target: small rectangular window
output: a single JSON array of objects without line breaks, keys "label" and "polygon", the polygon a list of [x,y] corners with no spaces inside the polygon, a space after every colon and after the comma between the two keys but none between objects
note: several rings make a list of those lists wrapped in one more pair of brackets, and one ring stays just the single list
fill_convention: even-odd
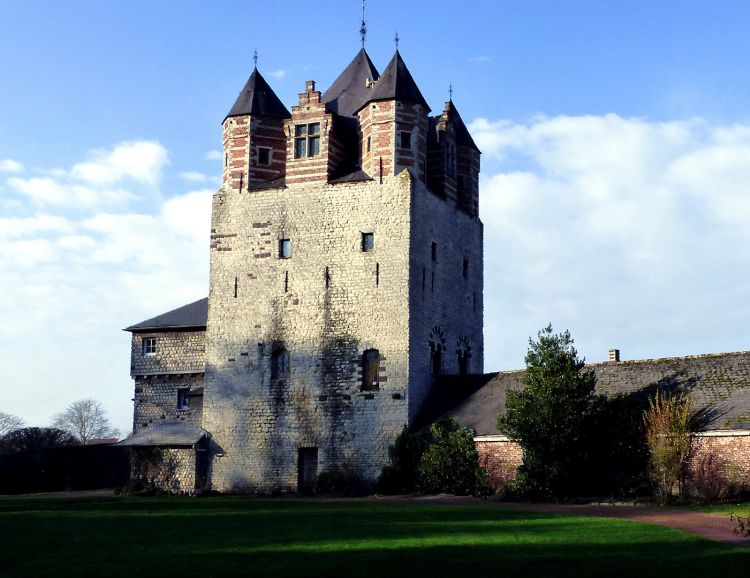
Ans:
[{"label": "small rectangular window", "polygon": [[145,356],[156,355],[156,337],[144,337],[142,343],[142,354]]},{"label": "small rectangular window", "polygon": [[291,240],[289,239],[279,239],[279,258],[284,259],[291,258],[292,251]]},{"label": "small rectangular window", "polygon": [[362,233],[361,242],[361,250],[364,252],[371,252],[374,248],[374,233]]},{"label": "small rectangular window", "polygon": [[309,123],[311,124],[295,125],[295,143],[294,158],[312,157],[320,154],[320,123]]},{"label": "small rectangular window", "polygon": [[400,131],[400,142],[399,144],[400,148],[411,149],[411,141],[412,133],[408,131]]},{"label": "small rectangular window", "polygon": [[189,407],[189,400],[188,396],[189,388],[181,388],[177,390],[177,410],[187,410]]},{"label": "small rectangular window", "polygon": [[437,244],[436,242],[432,242],[431,249],[431,259],[433,263],[437,262]]},{"label": "small rectangular window", "polygon": [[371,391],[379,389],[379,371],[380,355],[378,350],[374,349],[370,349],[363,352],[363,380],[361,388],[362,391]]},{"label": "small rectangular window", "polygon": [[371,136],[368,136],[367,138],[366,151],[369,153],[371,150]]},{"label": "small rectangular window", "polygon": [[258,147],[258,166],[269,166],[271,163],[272,149],[268,147]]},{"label": "small rectangular window", "polygon": [[469,274],[469,260],[465,259],[463,261],[463,276],[465,279],[468,278]]}]

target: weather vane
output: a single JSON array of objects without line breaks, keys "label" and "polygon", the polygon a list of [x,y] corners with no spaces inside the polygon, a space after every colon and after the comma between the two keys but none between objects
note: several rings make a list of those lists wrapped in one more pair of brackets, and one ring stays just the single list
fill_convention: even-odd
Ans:
[{"label": "weather vane", "polygon": [[258,54],[257,50],[258,49],[254,50],[253,61],[254,59],[254,64],[255,68],[257,68]]},{"label": "weather vane", "polygon": [[450,83],[449,86],[449,100],[452,101],[452,97],[453,91],[452,83]]},{"label": "weather vane", "polygon": [[400,38],[399,37],[397,29],[395,35],[394,39],[396,50],[398,50],[399,42]]},{"label": "weather vane", "polygon": [[361,44],[363,48],[364,48],[367,31],[366,23],[365,18],[365,0],[362,0],[362,18],[360,30],[359,30],[361,38]]}]

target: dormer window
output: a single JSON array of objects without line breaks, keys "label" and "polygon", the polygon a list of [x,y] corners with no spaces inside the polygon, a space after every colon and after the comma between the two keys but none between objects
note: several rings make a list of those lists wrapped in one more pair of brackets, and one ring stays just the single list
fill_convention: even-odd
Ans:
[{"label": "dormer window", "polygon": [[408,131],[400,131],[400,140],[399,144],[400,148],[411,149],[412,133]]},{"label": "dormer window", "polygon": [[295,140],[294,159],[316,156],[320,154],[320,123],[309,123],[311,124],[295,125]]}]

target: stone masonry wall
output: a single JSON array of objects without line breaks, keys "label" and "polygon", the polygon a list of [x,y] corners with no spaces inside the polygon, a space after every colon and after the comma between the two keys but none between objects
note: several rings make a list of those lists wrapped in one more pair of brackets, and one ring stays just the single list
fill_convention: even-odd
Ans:
[{"label": "stone masonry wall", "polygon": [[[205,330],[195,330],[193,331],[178,331],[133,333],[131,341],[131,376],[173,373],[189,373],[202,372],[205,364]],[[143,354],[143,339],[150,337],[156,338],[156,352],[152,354]]]},{"label": "stone masonry wall", "polygon": [[[350,470],[372,484],[387,461],[387,448],[407,422],[410,193],[410,178],[407,173],[379,180],[330,185],[322,181],[242,194],[222,190],[213,197],[211,276],[209,304],[203,427],[213,434],[209,476],[214,490],[297,490],[299,448],[318,448],[318,471]],[[362,392],[362,352],[372,348],[380,351],[379,389]],[[271,366],[274,350],[289,351],[290,374],[272,379]],[[291,239],[291,259],[279,258],[279,239]],[[374,233],[374,250],[362,252],[362,233]]]},{"label": "stone masonry wall", "polygon": [[[434,381],[431,364],[431,348],[439,344],[442,350],[442,374],[459,374],[458,351],[469,351],[468,373],[480,374],[483,370],[483,231],[482,222],[457,209],[455,202],[437,197],[420,182],[414,180],[413,187],[410,287],[411,306],[409,323],[411,331],[409,366],[411,395],[409,407],[410,421],[417,415]],[[436,248],[434,261],[432,251],[433,242]],[[464,261],[468,262],[464,277]]]},{"label": "stone masonry wall", "polygon": [[[164,421],[182,421],[189,425],[202,427],[203,402],[201,389],[205,378],[202,373],[189,374],[137,376],[135,382],[133,433],[138,433],[143,430]],[[178,407],[178,389],[188,389],[188,406],[185,410]]]},{"label": "stone masonry wall", "polygon": [[505,436],[500,435],[496,436],[479,436],[474,440],[479,456],[479,465],[488,472],[488,482],[492,490],[497,494],[502,493],[506,486],[516,478],[517,471],[523,460],[523,452],[520,444],[512,441]]}]

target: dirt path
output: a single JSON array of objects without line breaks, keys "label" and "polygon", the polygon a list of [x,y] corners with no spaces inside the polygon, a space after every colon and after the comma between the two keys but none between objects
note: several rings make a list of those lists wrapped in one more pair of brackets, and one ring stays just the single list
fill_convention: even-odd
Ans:
[{"label": "dirt path", "polygon": [[446,496],[428,496],[430,497],[409,498],[414,501],[453,504],[482,504],[505,509],[559,513],[575,515],[625,519],[679,529],[702,537],[743,547],[750,548],[750,539],[733,534],[733,525],[728,514],[717,514],[694,512],[688,510],[647,506],[608,505],[592,504],[580,505],[517,503],[489,501],[485,502],[474,498]]}]

